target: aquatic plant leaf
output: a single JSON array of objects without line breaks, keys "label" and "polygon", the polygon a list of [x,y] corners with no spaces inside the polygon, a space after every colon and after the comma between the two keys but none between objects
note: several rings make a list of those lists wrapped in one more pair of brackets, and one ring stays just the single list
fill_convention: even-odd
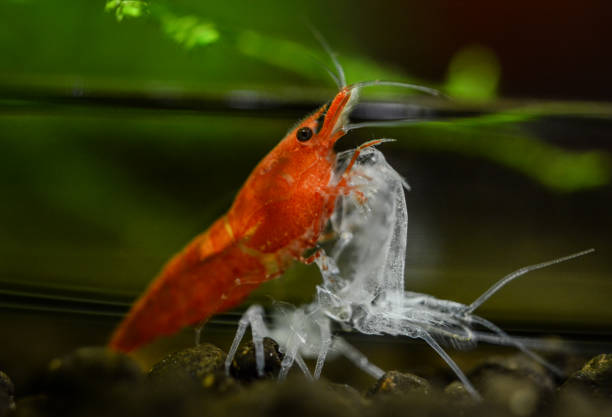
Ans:
[{"label": "aquatic plant leaf", "polygon": [[219,39],[220,35],[214,24],[208,21],[204,21],[197,17],[192,15],[182,16],[177,16],[169,12],[163,12],[160,17],[160,21],[164,32],[177,43],[183,46],[188,50],[196,46],[205,46],[214,43]]},{"label": "aquatic plant leaf", "polygon": [[[299,43],[266,35],[250,30],[246,30],[236,34],[236,45],[239,51],[245,55],[262,61],[273,66],[287,70],[312,80],[328,80],[325,70],[327,59],[320,58],[322,51],[321,47],[309,47]],[[349,82],[373,79],[385,79],[402,80],[406,82],[412,82],[416,81],[402,72],[379,64],[371,60],[362,57],[346,56],[341,56],[343,67],[349,78]]]},{"label": "aquatic plant leaf", "polygon": [[475,101],[482,101],[491,99],[495,97],[500,77],[500,65],[494,52],[487,48],[479,45],[470,45],[457,52],[452,59],[448,69],[447,80],[445,89],[453,98]]},{"label": "aquatic plant leaf", "polygon": [[137,18],[148,12],[149,5],[148,2],[139,0],[108,0],[105,6],[105,10],[108,12],[114,11],[116,16],[117,20],[120,21],[125,17]]},{"label": "aquatic plant leaf", "polygon": [[180,16],[170,11],[169,8],[162,4],[149,5],[147,1],[133,0],[108,0],[105,7],[106,12],[115,11],[117,20],[120,21],[125,17],[137,18],[146,14],[149,15],[159,22],[164,32],[173,40],[187,49],[190,49],[196,46],[205,46],[216,42],[220,36],[219,32],[213,23],[193,15],[188,15]]},{"label": "aquatic plant leaf", "polygon": [[[310,47],[300,43],[263,34],[253,30],[225,29],[221,31],[213,21],[191,14],[179,13],[163,2],[150,5],[144,1],[108,0],[106,7],[107,11],[115,10],[119,22],[124,16],[138,17],[146,14],[154,20],[159,22],[164,33],[177,43],[187,49],[191,49],[197,46],[207,46],[219,40],[222,36],[231,41],[228,45],[233,45],[240,53],[278,68],[292,72],[308,79],[319,81],[328,81],[326,70],[328,57],[322,58],[323,50],[319,45]],[[378,63],[371,59],[353,56],[342,56],[342,64],[352,80],[357,81],[368,79],[390,79],[413,83],[419,82],[403,72]]]},{"label": "aquatic plant leaf", "polygon": [[549,188],[563,192],[572,192],[584,189],[599,187],[609,184],[612,178],[612,156],[601,150],[578,151],[568,150],[547,142],[513,125],[504,125],[504,121],[529,120],[529,115],[505,115],[501,114],[462,120],[426,122],[406,127],[410,132],[410,143],[397,142],[401,145],[426,149],[454,152],[483,158],[522,173]]}]

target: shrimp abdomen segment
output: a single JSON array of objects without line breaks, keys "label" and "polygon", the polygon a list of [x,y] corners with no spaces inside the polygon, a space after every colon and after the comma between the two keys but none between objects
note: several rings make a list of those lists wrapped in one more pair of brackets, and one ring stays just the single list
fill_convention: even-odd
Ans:
[{"label": "shrimp abdomen segment", "polygon": [[[190,246],[172,259],[153,283],[150,289],[133,307],[128,316],[114,333],[109,346],[118,351],[128,352],[151,341],[161,335],[169,335],[186,326],[201,323],[214,314],[236,306],[258,285],[270,278],[270,260],[261,258],[258,254],[246,251],[242,245],[236,242],[223,250],[204,259],[199,259],[194,252],[197,246]],[[278,274],[282,273],[281,268],[276,267]]]}]

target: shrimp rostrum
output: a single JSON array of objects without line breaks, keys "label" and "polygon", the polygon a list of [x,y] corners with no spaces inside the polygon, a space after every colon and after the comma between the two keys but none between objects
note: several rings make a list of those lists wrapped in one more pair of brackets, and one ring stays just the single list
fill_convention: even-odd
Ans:
[{"label": "shrimp rostrum", "polygon": [[[355,159],[355,151],[348,151],[338,154],[331,182],[336,183],[346,179],[347,193],[339,195],[329,223],[335,238],[330,244],[322,243],[315,257],[323,279],[312,303],[295,309],[279,309],[273,315],[273,322],[267,327],[261,306],[251,306],[240,321],[237,333],[226,361],[228,371],[239,343],[250,324],[253,337],[258,371],[262,375],[264,367],[263,337],[272,337],[277,341],[284,356],[279,377],[284,378],[295,362],[308,377],[319,377],[328,354],[342,354],[376,379],[385,373],[339,336],[333,335],[332,325],[364,334],[403,336],[423,340],[437,352],[454,372],[470,394],[475,397],[479,395],[463,372],[445,351],[441,345],[464,349],[483,342],[514,346],[555,373],[560,371],[491,322],[474,314],[476,309],[503,286],[525,273],[580,256],[593,251],[588,250],[551,261],[522,268],[504,277],[469,305],[404,290],[405,255],[408,217],[404,189],[408,187],[402,177],[388,164],[380,151],[371,147],[362,150]],[[312,376],[303,358],[317,358]],[[346,169],[352,162],[352,167],[348,176]]]}]

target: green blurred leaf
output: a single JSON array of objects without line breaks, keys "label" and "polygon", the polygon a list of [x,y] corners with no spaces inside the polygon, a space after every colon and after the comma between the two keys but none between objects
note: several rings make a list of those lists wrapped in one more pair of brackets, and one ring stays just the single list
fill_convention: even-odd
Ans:
[{"label": "green blurred leaf", "polygon": [[147,12],[149,6],[148,2],[139,0],[108,0],[105,6],[105,11],[110,12],[115,11],[115,14],[118,21],[122,21],[124,17],[138,18]]},{"label": "green blurred leaf", "polygon": [[[223,34],[227,39],[232,41],[235,48],[242,54],[278,68],[297,74],[305,78],[318,81],[329,80],[327,69],[332,67],[328,56],[322,57],[324,50],[322,46],[310,47],[300,43],[263,34],[249,29],[243,30],[225,28]],[[156,3],[146,10],[153,19],[159,22],[164,33],[174,41],[188,50],[196,46],[206,46],[219,40],[222,35],[221,31],[213,21],[191,14],[181,14],[163,2]],[[379,64],[375,61],[364,57],[341,56],[340,59],[346,73],[351,81],[359,81],[377,79],[387,79],[415,83],[419,81],[408,77],[404,73]],[[120,0],[108,0],[106,10],[116,10],[118,21],[125,16],[136,17],[144,15],[144,8],[126,12],[128,1]],[[133,2],[139,4],[148,6],[146,2]]]},{"label": "green blurred leaf", "polygon": [[195,16],[191,15],[183,16],[179,17],[167,11],[163,11],[158,15],[164,32],[174,41],[188,49],[198,46],[205,46],[214,43],[219,39],[220,35],[214,24],[210,22],[202,20]]},{"label": "green blurred leaf", "polygon": [[452,96],[459,99],[478,101],[483,101],[495,98],[500,76],[500,65],[493,51],[485,47],[478,45],[471,45],[462,49],[454,55],[449,66],[447,77],[446,91]]},{"label": "green blurred leaf", "polygon": [[[328,79],[326,68],[331,71],[331,65],[327,65],[329,57],[324,58],[319,57],[323,51],[323,47],[312,48],[299,43],[266,35],[250,30],[246,30],[236,34],[236,45],[239,51],[245,55],[260,60],[276,67],[284,69],[309,79],[316,80]],[[341,56],[339,58],[350,83],[364,80],[383,79],[395,80],[407,82],[416,82],[400,71],[396,71],[380,65],[374,61],[363,57]]]},{"label": "green blurred leaf", "polygon": [[608,153],[601,151],[586,151],[580,152],[567,150],[546,142],[524,131],[515,123],[528,120],[530,115],[509,113],[493,115],[461,120],[428,122],[407,127],[411,133],[409,146],[427,149],[433,149],[480,157],[522,173],[549,188],[563,192],[570,192],[608,185],[612,177],[612,158]]}]

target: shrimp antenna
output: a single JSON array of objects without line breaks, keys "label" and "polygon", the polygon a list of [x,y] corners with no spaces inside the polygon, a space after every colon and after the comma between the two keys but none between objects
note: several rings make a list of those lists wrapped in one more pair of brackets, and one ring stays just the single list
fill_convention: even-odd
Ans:
[{"label": "shrimp antenna", "polygon": [[[358,89],[366,87],[378,85],[399,87],[422,92],[433,96],[447,98],[449,98],[438,90],[423,86],[407,83],[393,81],[375,80],[370,81],[366,81],[353,84],[347,88],[354,89]],[[419,119],[397,119],[399,120],[370,121],[355,123],[349,123],[343,127],[343,131],[346,133],[353,130],[365,127],[395,127],[423,121]]]},{"label": "shrimp antenna", "polygon": [[448,97],[438,90],[432,88],[419,85],[395,81],[377,80],[372,80],[370,81],[364,81],[356,83],[351,85],[350,88],[360,88],[377,85],[386,86],[391,86],[409,89],[418,91],[434,96],[448,98]]},{"label": "shrimp antenna", "polygon": [[343,88],[344,86],[338,78],[338,77],[328,66],[323,60],[316,56],[313,56],[314,60],[321,65],[321,66],[333,80],[339,90]]},{"label": "shrimp antenna", "polygon": [[[337,77],[333,74],[332,76],[341,89],[346,86],[346,79],[345,74],[343,68],[339,62],[336,54],[331,48],[321,33],[313,26],[309,25],[311,31],[317,40],[321,45],[329,56],[333,63],[337,71]],[[328,70],[331,76],[332,73]]]},{"label": "shrimp antenna", "polygon": [[415,123],[423,121],[419,119],[397,119],[399,120],[375,121],[371,121],[347,124],[341,129],[346,133],[350,132],[349,131],[365,127],[395,127]]},{"label": "shrimp antenna", "polygon": [[472,321],[486,328],[495,333],[497,337],[477,332],[476,333],[478,339],[492,343],[507,345],[511,345],[517,348],[532,359],[548,369],[559,377],[563,377],[565,375],[562,370],[547,361],[539,355],[527,348],[527,346],[516,338],[512,337],[509,335],[496,325],[486,319],[476,316],[471,316]]},{"label": "shrimp antenna", "polygon": [[464,314],[471,314],[499,290],[504,286],[513,280],[529,272],[573,259],[593,252],[596,250],[592,248],[586,250],[563,257],[533,265],[523,267],[506,276],[497,282],[473,302],[468,307],[464,312]]}]

